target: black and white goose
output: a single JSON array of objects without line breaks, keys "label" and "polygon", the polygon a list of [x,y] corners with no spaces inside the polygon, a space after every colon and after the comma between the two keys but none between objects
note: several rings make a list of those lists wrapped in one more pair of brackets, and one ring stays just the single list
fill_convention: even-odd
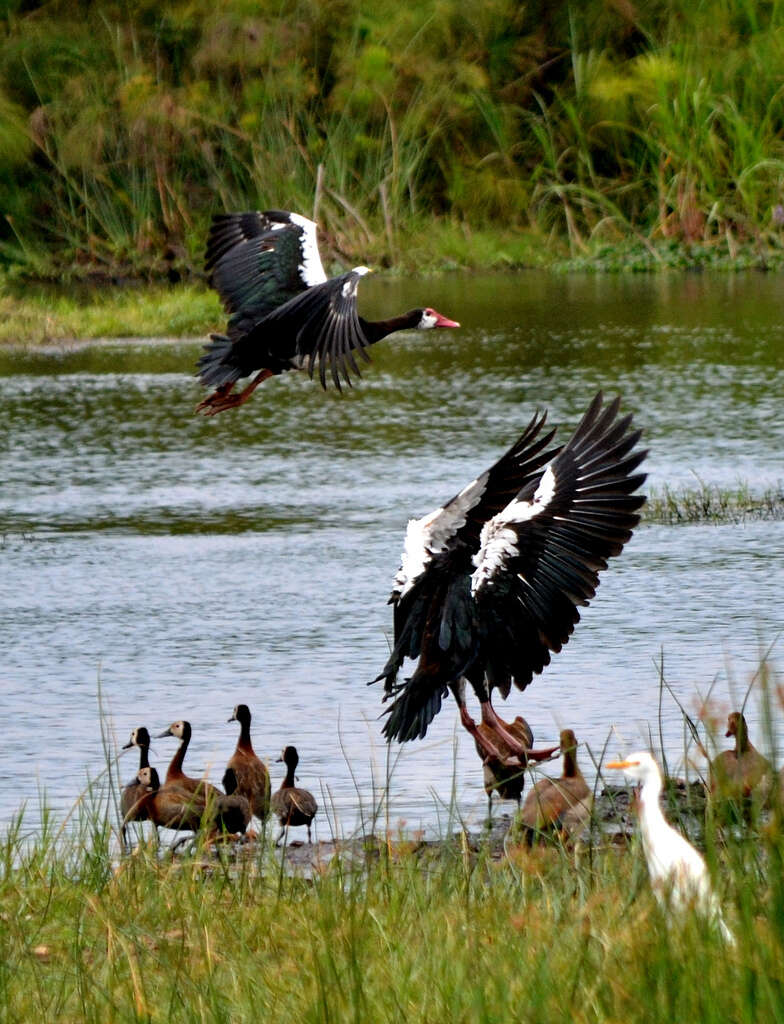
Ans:
[{"label": "black and white goose", "polygon": [[[522,691],[550,661],[550,653],[560,651],[579,620],[578,605],[587,605],[594,594],[608,557],[618,555],[640,519],[637,513],[646,497],[633,494],[646,478],[635,471],[648,453],[634,450],[641,432],[629,430],[632,416],[618,417],[619,397],[604,407],[601,391],[594,399],[573,435],[561,449],[546,450],[555,432],[541,433],[547,414],[535,415],[518,441],[493,465],[442,507],[408,525],[402,562],[389,602],[394,605],[394,649],[378,680],[385,680],[385,700],[395,695],[383,731],[389,740],[405,741],[424,736],[449,689],[457,701],[462,722],[489,758],[505,761],[504,747],[510,748],[524,764],[531,753],[506,727],[491,705],[494,687],[507,697],[513,682]],[[464,703],[466,680],[478,696],[485,729],[478,729]],[[418,659],[412,676],[398,685],[397,675],[406,658]]]},{"label": "black and white goose", "polygon": [[[321,384],[326,390],[328,373],[339,391],[342,381],[351,386],[351,373],[361,376],[355,354],[369,362],[366,348],[396,331],[410,329],[448,328],[461,326],[431,308],[419,308],[383,321],[368,321],[357,315],[357,285],[369,268],[360,266],[328,280],[318,250],[315,222],[290,211],[267,211],[222,214],[214,216],[208,239],[205,268],[230,317],[226,334],[213,334],[198,365],[201,382],[214,390],[196,409],[209,416],[243,404],[263,380],[291,369],[305,369],[313,376],[317,365]],[[243,391],[231,392],[239,379],[254,375]]]}]

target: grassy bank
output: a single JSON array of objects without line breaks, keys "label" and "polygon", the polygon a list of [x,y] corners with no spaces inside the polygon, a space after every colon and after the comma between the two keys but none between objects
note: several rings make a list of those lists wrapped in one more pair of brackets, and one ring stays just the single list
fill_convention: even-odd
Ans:
[{"label": "grassy bank", "polygon": [[210,4],[202,0],[38,4],[12,0],[0,12],[0,261],[30,276],[58,277],[64,273],[181,278],[198,269],[208,218],[215,210],[251,206],[292,208],[318,217],[336,258],[399,266],[411,239],[428,233],[434,223],[447,234],[524,232],[557,256],[607,263],[607,246],[628,246],[627,262],[639,266],[722,260],[769,263],[782,250],[784,137],[779,72],[784,56],[784,5],[743,0],[670,0],[640,5],[602,2],[530,4],[493,0],[471,8],[457,0],[420,0],[407,4],[296,0],[284,9],[276,2]]},{"label": "grassy bank", "polygon": [[670,929],[652,896],[639,849],[597,848],[575,855],[559,848],[513,849],[500,862],[470,850],[458,837],[424,859],[404,843],[378,844],[364,861],[336,859],[308,878],[282,874],[270,850],[240,862],[201,856],[159,860],[147,844],[117,863],[109,857],[109,826],[86,815],[75,838],[55,838],[54,831],[25,843],[14,829],[0,845],[0,1011],[4,1020],[125,1021],[490,1021],[513,1020],[756,1022],[784,1017],[784,844],[780,833],[729,835],[725,846],[709,844],[714,876],[738,947],[727,950],[712,929],[690,917]]}]

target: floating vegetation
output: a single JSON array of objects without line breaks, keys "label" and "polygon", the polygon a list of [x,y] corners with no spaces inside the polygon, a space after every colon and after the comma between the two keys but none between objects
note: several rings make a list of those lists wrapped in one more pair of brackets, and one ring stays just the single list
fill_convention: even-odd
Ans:
[{"label": "floating vegetation", "polygon": [[757,520],[776,520],[784,518],[784,483],[766,490],[761,494],[753,494],[748,484],[740,483],[733,488],[726,488],[700,481],[696,487],[671,488],[667,486],[660,490],[652,487],[642,511],[643,517],[647,521],[671,525],[683,523],[738,523]]}]

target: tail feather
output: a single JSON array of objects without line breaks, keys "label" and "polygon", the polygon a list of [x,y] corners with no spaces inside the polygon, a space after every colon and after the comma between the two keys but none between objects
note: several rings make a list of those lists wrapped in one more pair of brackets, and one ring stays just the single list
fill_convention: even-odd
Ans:
[{"label": "tail feather", "polygon": [[447,687],[441,683],[435,687],[416,685],[416,675],[408,682],[403,691],[387,711],[388,717],[382,731],[389,741],[394,739],[404,742],[425,736],[429,725],[441,707],[443,697],[447,695]]},{"label": "tail feather", "polygon": [[204,353],[199,360],[198,365],[199,369],[198,374],[204,386],[216,387],[235,382],[241,378],[244,374],[236,359],[236,352],[234,344],[229,337],[219,334],[211,334],[211,341],[204,349]]}]

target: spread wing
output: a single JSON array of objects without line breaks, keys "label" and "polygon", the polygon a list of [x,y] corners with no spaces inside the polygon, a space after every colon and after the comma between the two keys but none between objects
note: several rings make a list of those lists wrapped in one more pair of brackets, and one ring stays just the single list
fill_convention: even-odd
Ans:
[{"label": "spread wing", "polygon": [[537,481],[529,483],[503,510],[488,521],[482,531],[480,551],[475,555],[471,586],[482,634],[481,655],[488,684],[508,694],[511,679],[522,689],[550,662],[550,652],[559,652],[579,620],[578,606],[587,605],[594,595],[608,558],[619,554],[639,521],[638,511],[646,497],[632,493],[645,481],[645,474],[634,473],[648,452],[634,450],[641,431],[630,431],[631,415],[618,419],[619,398],[603,409],[601,391],[594,399],[577,430]]},{"label": "spread wing", "polygon": [[362,266],[309,288],[271,311],[246,332],[237,331],[231,322],[228,335],[234,343],[238,359],[242,359],[246,350],[250,354],[257,345],[270,352],[275,352],[276,339],[281,339],[281,358],[290,358],[294,364],[308,369],[312,378],[317,365],[321,386],[326,389],[328,372],[337,389],[341,391],[341,378],[351,386],[350,372],[361,375],[354,355],[357,351],[366,362],[370,360],[365,350],[368,343],[359,321],[356,298],[358,282],[368,271]]},{"label": "spread wing", "polygon": [[554,430],[541,434],[547,414],[534,416],[521,436],[495,464],[472,481],[442,507],[420,519],[410,521],[407,528],[401,567],[396,575],[390,601],[394,606],[394,649],[379,679],[384,679],[387,693],[392,692],[397,672],[406,657],[419,658],[425,631],[443,638],[454,633],[446,622],[434,623],[431,618],[454,613],[453,602],[444,602],[441,598],[445,592],[458,593],[450,582],[451,577],[471,572],[470,556],[478,549],[481,531],[485,521],[505,507],[513,496],[531,481],[539,478],[543,466],[556,454],[557,450],[544,451],[553,439]]},{"label": "spread wing", "polygon": [[229,326],[241,322],[247,331],[251,321],[258,320],[299,293],[326,280],[318,249],[315,223],[297,214],[284,211],[266,211],[221,214],[214,216],[208,238],[205,266],[211,286],[219,293],[227,313],[234,314]]}]

